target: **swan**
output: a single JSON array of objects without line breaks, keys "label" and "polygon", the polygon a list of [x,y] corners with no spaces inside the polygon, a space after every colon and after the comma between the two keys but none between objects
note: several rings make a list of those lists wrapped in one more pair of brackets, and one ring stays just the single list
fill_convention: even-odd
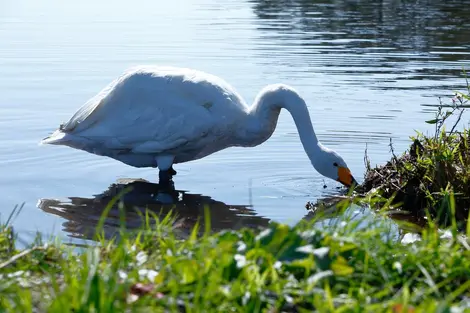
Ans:
[{"label": "swan", "polygon": [[297,128],[302,145],[313,166],[319,173],[348,187],[357,183],[343,158],[333,150],[326,147],[318,140],[312,125],[306,103],[294,88],[284,84],[272,84],[263,88],[256,97],[252,106],[248,106],[235,89],[222,79],[212,74],[194,69],[168,66],[148,65],[132,67],[127,70],[79,108],[72,117],[49,136],[41,140],[39,144],[61,145],[85,151],[96,155],[109,157],[134,167],[146,167],[159,168],[159,181],[169,181],[176,172],[172,165],[199,159],[229,147],[254,147],[266,141],[274,132],[281,109],[289,111]]}]

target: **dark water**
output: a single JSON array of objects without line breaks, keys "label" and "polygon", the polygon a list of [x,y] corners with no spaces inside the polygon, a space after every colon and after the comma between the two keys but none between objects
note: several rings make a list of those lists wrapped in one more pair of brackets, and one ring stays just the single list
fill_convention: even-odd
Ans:
[{"label": "dark water", "polygon": [[[438,96],[449,96],[454,89],[462,90],[465,83],[460,69],[470,65],[470,1],[265,1],[203,0],[166,2],[145,0],[127,2],[99,1],[64,2],[57,1],[7,0],[0,4],[0,188],[0,211],[4,220],[15,205],[25,202],[23,213],[14,221],[18,231],[25,233],[39,231],[48,234],[76,235],[89,228],[102,208],[95,196],[104,193],[120,179],[141,178],[155,183],[158,174],[153,170],[131,168],[115,161],[64,147],[37,146],[38,141],[67,119],[83,103],[129,66],[149,63],[193,67],[213,73],[227,79],[250,103],[261,88],[268,83],[283,82],[293,85],[307,100],[316,132],[323,142],[343,155],[357,178],[361,180],[364,170],[363,158],[366,145],[373,164],[384,163],[389,157],[389,141],[392,137],[397,154],[404,151],[414,130],[431,131],[433,127],[422,122],[432,116],[433,106],[438,104]],[[248,149],[232,148],[198,161],[178,166],[174,184],[186,197],[169,195],[166,201],[178,202],[183,215],[192,220],[201,214],[203,203],[213,204],[213,213],[221,228],[263,224],[273,220],[292,224],[306,216],[305,203],[336,192],[337,183],[324,179],[313,170],[300,144],[295,126],[287,112],[282,112],[277,129],[270,140],[260,146]]]}]

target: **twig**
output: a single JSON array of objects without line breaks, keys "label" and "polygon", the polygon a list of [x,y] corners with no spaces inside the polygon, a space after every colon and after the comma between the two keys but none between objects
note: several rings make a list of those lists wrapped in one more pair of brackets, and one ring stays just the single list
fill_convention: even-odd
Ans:
[{"label": "twig", "polygon": [[438,134],[440,127],[438,117],[440,116],[442,109],[442,101],[441,97],[439,97],[439,101],[438,112],[436,114],[436,120],[438,120],[435,125],[435,132],[434,137],[436,141]]},{"label": "twig", "polygon": [[[450,134],[452,134],[457,125],[458,125],[465,110],[466,109],[462,107],[465,101],[462,100],[462,97],[459,98],[460,105],[456,105],[456,106],[452,112],[452,114],[455,110],[460,109],[460,113],[450,132]],[[467,83],[468,85],[468,80]]]},{"label": "twig", "polygon": [[29,254],[34,251],[40,250],[44,250],[44,248],[42,247],[34,247],[30,249],[27,249],[15,255],[11,258],[3,263],[0,264],[0,269],[2,269],[10,265],[19,259]]},{"label": "twig", "polygon": [[463,108],[460,112],[460,113],[457,120],[454,124],[449,134],[449,135],[453,133],[454,130],[460,121],[462,116],[464,112],[464,110]]},{"label": "twig", "polygon": [[8,252],[12,254],[15,249],[15,238],[13,226],[8,226],[6,229],[7,233],[8,247]]},{"label": "twig", "polygon": [[364,157],[364,163],[366,167],[367,172],[369,172],[371,169],[369,156],[368,158],[368,151],[367,142],[366,145]]},{"label": "twig", "polygon": [[399,163],[396,155],[395,154],[393,147],[392,140],[391,136],[390,139],[390,145],[389,143],[390,148],[390,152],[391,152],[394,159],[397,165]]},{"label": "twig", "polygon": [[390,182],[392,185],[393,186],[398,190],[396,191],[402,191],[403,192],[402,188],[396,185],[395,183],[391,182]]},{"label": "twig", "polygon": [[379,171],[375,170],[376,175],[377,173],[381,178],[385,178],[384,177],[382,174],[381,175]]}]

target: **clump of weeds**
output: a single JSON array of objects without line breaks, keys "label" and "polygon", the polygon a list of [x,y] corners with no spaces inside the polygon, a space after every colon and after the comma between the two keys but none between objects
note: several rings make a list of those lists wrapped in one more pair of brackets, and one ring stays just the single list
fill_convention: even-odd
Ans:
[{"label": "clump of weeds", "polygon": [[[470,141],[470,131],[465,127],[459,131],[459,125],[466,109],[470,107],[470,87],[467,79],[467,89],[466,93],[456,92],[450,104],[444,104],[441,99],[434,118],[425,122],[436,126],[433,135],[426,135],[420,132],[410,138],[412,142],[409,149],[399,156],[395,154],[392,143],[390,142],[392,158],[386,164],[372,168],[366,152],[365,160],[366,166],[365,178],[363,183],[355,190],[362,194],[373,194],[388,200],[392,199],[391,204],[402,211],[410,214],[415,218],[426,220],[430,219],[442,226],[448,226],[455,222],[457,227],[465,227],[469,216],[470,200]],[[451,217],[456,217],[453,222]]]}]

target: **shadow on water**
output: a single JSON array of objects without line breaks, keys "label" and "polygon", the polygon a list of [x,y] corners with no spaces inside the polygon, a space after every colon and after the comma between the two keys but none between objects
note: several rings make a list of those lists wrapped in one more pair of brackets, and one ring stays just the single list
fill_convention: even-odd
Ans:
[{"label": "shadow on water", "polygon": [[[79,239],[92,240],[100,220],[108,205],[115,197],[120,196],[121,201],[114,204],[109,211],[104,221],[103,231],[106,240],[119,235],[121,215],[119,204],[124,206],[126,230],[136,230],[144,226],[146,213],[153,214],[161,221],[170,213],[176,218],[173,227],[176,235],[180,238],[187,238],[195,225],[199,221],[201,233],[205,230],[204,221],[206,209],[210,211],[210,231],[215,232],[223,230],[235,230],[243,228],[261,229],[269,225],[270,219],[256,214],[255,210],[248,205],[230,205],[199,194],[192,194],[182,190],[164,190],[157,184],[141,179],[121,179],[111,185],[103,192],[90,198],[78,197],[70,197],[65,201],[54,199],[40,199],[37,206],[44,212],[58,216],[66,220],[63,224],[63,230],[70,237]],[[327,198],[330,202],[325,212],[317,212],[307,211],[304,220],[315,220],[316,227],[324,228],[333,227],[341,227],[341,223],[358,221],[357,231],[379,225],[383,227],[383,223],[378,224],[376,216],[367,208],[352,206],[340,211],[336,206],[338,199],[333,195]],[[388,218],[385,222],[392,231],[393,236],[399,236],[400,228]],[[150,223],[155,222],[151,216]]]},{"label": "shadow on water", "polygon": [[[229,205],[200,194],[192,194],[182,190],[162,190],[158,184],[139,179],[122,179],[109,186],[107,190],[91,198],[69,197],[67,201],[62,201],[54,199],[40,199],[37,206],[45,212],[56,215],[66,220],[63,224],[64,231],[71,237],[83,239],[92,239],[101,216],[112,199],[124,191],[121,201],[125,209],[125,222],[128,230],[137,229],[145,224],[145,213],[155,214],[161,221],[170,213],[175,214],[176,220],[173,226],[176,234],[182,238],[187,236],[198,221],[201,225],[200,229],[204,230],[205,206],[209,210],[211,231],[215,232],[226,229],[233,229],[266,227],[269,223],[269,219],[258,215],[249,205]],[[104,237],[108,239],[119,233],[120,223],[120,211],[117,202],[109,212],[104,222]]]}]

